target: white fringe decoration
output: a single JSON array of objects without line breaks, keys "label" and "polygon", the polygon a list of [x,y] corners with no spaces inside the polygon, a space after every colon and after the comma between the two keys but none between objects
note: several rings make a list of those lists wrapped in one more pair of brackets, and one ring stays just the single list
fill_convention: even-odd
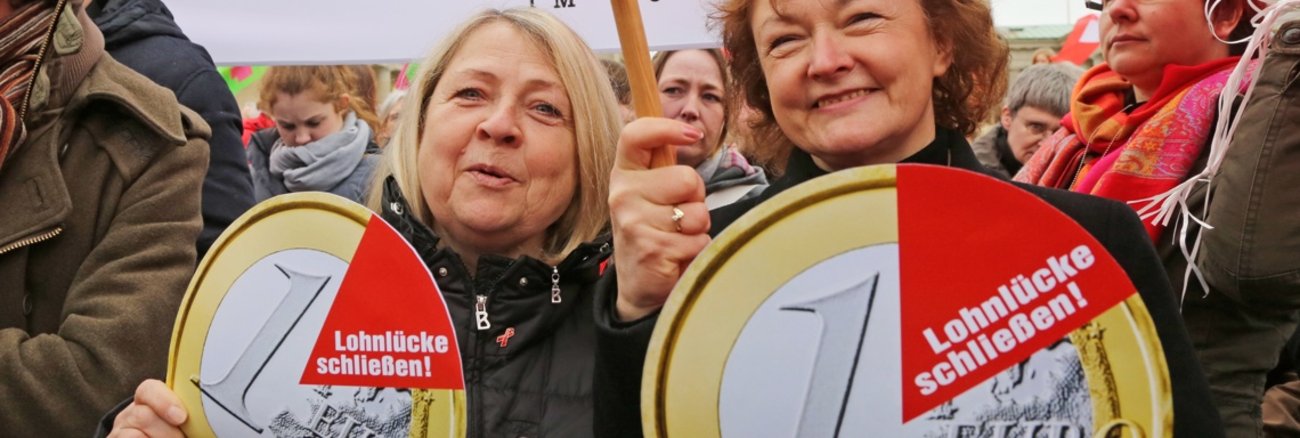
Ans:
[{"label": "white fringe decoration", "polygon": [[[1219,40],[1229,44],[1249,43],[1245,52],[1231,74],[1219,98],[1218,107],[1219,114],[1205,169],[1167,192],[1148,198],[1130,201],[1130,204],[1145,204],[1137,211],[1141,218],[1157,225],[1167,226],[1173,217],[1181,216],[1177,229],[1177,245],[1188,262],[1188,267],[1185,273],[1180,302],[1185,298],[1189,281],[1193,274],[1207,296],[1210,289],[1195,262],[1201,244],[1201,232],[1193,238],[1190,249],[1187,244],[1190,225],[1194,222],[1204,229],[1214,228],[1202,219],[1207,213],[1209,201],[1209,185],[1220,167],[1244,112],[1240,111],[1233,115],[1235,97],[1242,86],[1252,60],[1257,59],[1262,63],[1270,50],[1276,23],[1280,16],[1292,10],[1300,10],[1300,0],[1258,0],[1269,5],[1261,8],[1255,0],[1246,2],[1257,12],[1251,23],[1256,29],[1251,37],[1231,42]],[[1198,215],[1187,208],[1187,199],[1199,184],[1207,184],[1205,208]],[[1251,99],[1259,74],[1253,74],[1249,79],[1245,94],[1239,105],[1243,109]],[[1205,14],[1213,35],[1212,13],[1223,0],[1215,0],[1206,3]]]}]

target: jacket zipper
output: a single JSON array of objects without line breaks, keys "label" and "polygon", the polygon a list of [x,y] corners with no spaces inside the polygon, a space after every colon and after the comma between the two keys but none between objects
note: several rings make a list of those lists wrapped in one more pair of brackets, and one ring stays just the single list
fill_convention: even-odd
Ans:
[{"label": "jacket zipper", "polygon": [[560,283],[560,276],[558,270],[558,266],[552,266],[553,269],[551,277],[552,282],[551,295],[551,303],[558,304],[562,302]]},{"label": "jacket zipper", "polygon": [[491,328],[491,324],[489,320],[489,315],[487,309],[487,296],[480,294],[476,296],[475,311],[476,327],[478,331],[483,331]]},{"label": "jacket zipper", "polygon": [[0,255],[28,246],[43,242],[59,235],[63,231],[63,227],[57,227],[52,230],[19,240],[3,247],[0,247]]},{"label": "jacket zipper", "polygon": [[[69,0],[58,0],[55,5],[53,21],[38,52],[33,71],[39,73],[46,60],[46,55],[52,42],[62,15],[62,10]],[[57,227],[49,231],[20,240],[0,248],[0,255],[28,246],[48,240],[59,235],[63,231],[62,227]],[[17,113],[17,119],[21,122],[25,120],[36,83],[33,83],[26,93]]]},{"label": "jacket zipper", "polygon": [[[470,290],[475,299],[475,311],[476,329],[470,333],[473,347],[472,380],[467,380],[467,395],[470,402],[467,432],[466,436],[472,438],[483,437],[485,426],[482,392],[478,390],[483,378],[483,356],[482,333],[491,327],[487,308],[488,302],[488,293],[479,293],[471,276],[467,277],[472,279],[469,283]],[[462,263],[460,267],[464,272],[468,273],[470,269]]]},{"label": "jacket zipper", "polygon": [[[53,37],[57,31],[59,22],[62,16],[62,10],[69,0],[60,0],[55,4],[54,15],[54,19],[41,47],[38,51],[38,57],[33,71],[39,73],[46,59],[46,53],[53,41]],[[30,104],[30,100],[34,90],[35,83],[33,83],[26,93],[17,115],[18,121],[24,121]],[[32,81],[35,82],[35,77]]]}]

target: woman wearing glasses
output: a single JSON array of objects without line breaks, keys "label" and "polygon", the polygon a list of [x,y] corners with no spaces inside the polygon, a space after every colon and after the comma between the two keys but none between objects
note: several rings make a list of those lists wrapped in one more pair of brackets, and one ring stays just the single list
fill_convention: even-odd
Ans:
[{"label": "woman wearing glasses", "polygon": [[[1217,115],[1217,103],[1243,47],[1227,43],[1251,32],[1249,0],[1170,0],[1104,0],[1087,4],[1100,12],[1101,49],[1106,62],[1085,73],[1072,98],[1071,109],[1058,132],[1049,138],[1015,178],[1019,181],[1090,194],[1126,202],[1138,201],[1163,193],[1204,170]],[[1192,278],[1183,295],[1182,313],[1229,436],[1259,436],[1260,404],[1266,374],[1277,362],[1279,351],[1296,325],[1296,308],[1220,290],[1203,291],[1199,282]],[[1160,254],[1175,291],[1183,290],[1187,262],[1175,240],[1180,224],[1158,225],[1146,222],[1146,230]],[[1187,201],[1190,212],[1203,212],[1206,185],[1199,185]],[[1191,229],[1188,242],[1199,230]],[[1130,205],[1141,209],[1145,201]]]}]

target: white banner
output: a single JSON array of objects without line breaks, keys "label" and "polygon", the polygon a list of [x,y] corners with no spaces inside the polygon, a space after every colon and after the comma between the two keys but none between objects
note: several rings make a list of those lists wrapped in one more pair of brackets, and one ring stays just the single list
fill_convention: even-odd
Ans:
[{"label": "white banner", "polygon": [[[189,38],[206,47],[218,65],[374,63],[401,63],[421,58],[454,27],[470,16],[486,8],[501,8],[530,5],[551,12],[577,31],[596,52],[614,52],[620,49],[610,0],[221,0],[171,0],[166,3]],[[662,50],[720,46],[720,38],[706,26],[710,0],[639,0],[651,50]]]}]

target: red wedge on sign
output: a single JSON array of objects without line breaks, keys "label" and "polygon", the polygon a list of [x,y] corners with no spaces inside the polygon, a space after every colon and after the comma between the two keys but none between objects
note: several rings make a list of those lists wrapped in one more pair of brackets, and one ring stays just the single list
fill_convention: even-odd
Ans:
[{"label": "red wedge on sign", "polygon": [[440,293],[431,275],[419,257],[392,227],[377,217],[372,217],[343,280],[336,298],[302,374],[301,384],[433,389],[463,389],[462,367],[454,331]]},{"label": "red wedge on sign", "polygon": [[[1036,197],[1027,196],[1013,185],[981,183],[989,177],[967,172],[953,172],[930,166],[900,165],[898,169],[899,234],[902,296],[901,302],[903,421],[908,422],[1047,347],[1136,293],[1124,272],[1094,238],[1070,218]],[[1004,212],[997,220],[979,221],[970,211],[987,211],[990,205]],[[963,187],[981,187],[957,196],[933,196],[938,193],[951,193]]]}]

